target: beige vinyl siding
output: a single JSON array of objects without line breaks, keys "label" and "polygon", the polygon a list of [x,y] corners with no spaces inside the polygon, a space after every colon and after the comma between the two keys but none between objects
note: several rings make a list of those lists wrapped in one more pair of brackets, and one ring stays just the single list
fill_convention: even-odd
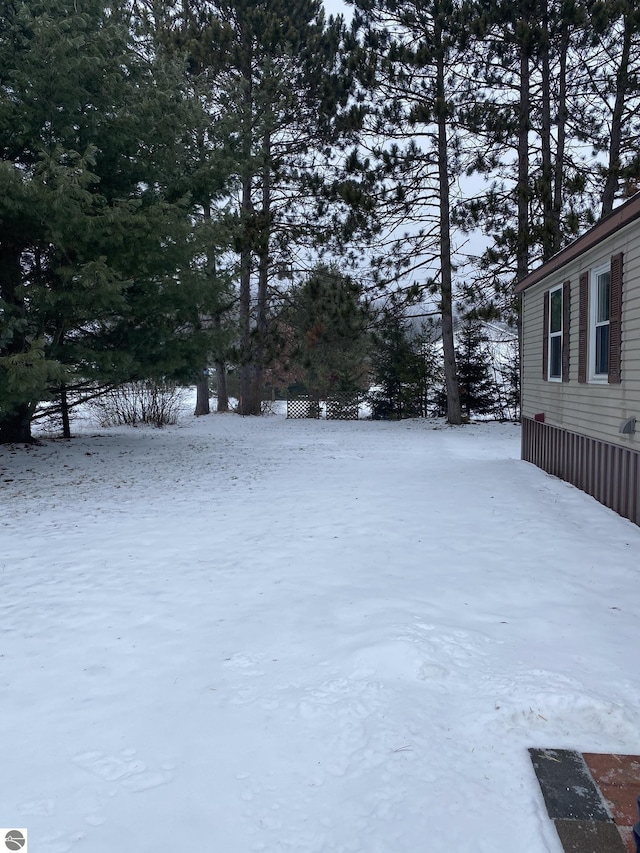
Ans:
[{"label": "beige vinyl siding", "polygon": [[[530,288],[523,293],[523,351],[522,366],[523,400],[522,411],[525,418],[544,412],[545,422],[590,437],[636,449],[640,448],[640,222],[635,221]],[[579,276],[604,262],[620,251],[624,252],[622,294],[622,380],[620,384],[578,383]],[[570,381],[565,383],[544,381],[542,377],[543,315],[544,292],[568,280],[571,286]],[[618,431],[621,422],[632,415],[638,419],[638,433],[634,436],[621,436]]]},{"label": "beige vinyl siding", "polygon": [[640,250],[635,259],[635,279],[630,279],[631,271],[629,275],[629,282],[636,281],[636,287],[627,286],[627,278],[623,260],[623,321],[623,353],[626,357],[627,367],[630,377],[636,382],[640,382]]}]

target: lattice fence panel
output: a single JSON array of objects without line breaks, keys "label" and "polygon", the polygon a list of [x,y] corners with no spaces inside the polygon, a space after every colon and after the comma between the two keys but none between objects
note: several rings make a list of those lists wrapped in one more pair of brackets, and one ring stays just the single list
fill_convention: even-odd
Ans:
[{"label": "lattice fence panel", "polygon": [[306,396],[287,399],[287,418],[296,419],[302,419],[313,418],[318,419],[320,416],[320,406],[319,399]]},{"label": "lattice fence panel", "polygon": [[351,395],[346,394],[342,395],[333,395],[327,399],[326,416],[327,420],[358,420],[359,414],[359,399],[357,395]]}]

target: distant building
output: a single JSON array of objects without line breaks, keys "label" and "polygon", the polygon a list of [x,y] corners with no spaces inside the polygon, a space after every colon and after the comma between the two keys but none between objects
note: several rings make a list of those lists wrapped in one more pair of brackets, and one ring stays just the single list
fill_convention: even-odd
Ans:
[{"label": "distant building", "polygon": [[623,516],[640,525],[640,194],[637,194],[520,282],[516,291],[522,294],[523,347],[522,358],[522,458],[577,486]]}]

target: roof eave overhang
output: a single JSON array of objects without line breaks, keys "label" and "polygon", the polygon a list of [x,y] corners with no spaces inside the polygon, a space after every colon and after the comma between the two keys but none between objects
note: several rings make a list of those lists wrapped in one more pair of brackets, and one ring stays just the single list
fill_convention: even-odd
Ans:
[{"label": "roof eave overhang", "polygon": [[622,228],[640,217],[640,193],[636,193],[633,197],[597,223],[590,229],[553,257],[529,274],[516,285],[515,292],[518,294],[541,281],[613,234]]}]

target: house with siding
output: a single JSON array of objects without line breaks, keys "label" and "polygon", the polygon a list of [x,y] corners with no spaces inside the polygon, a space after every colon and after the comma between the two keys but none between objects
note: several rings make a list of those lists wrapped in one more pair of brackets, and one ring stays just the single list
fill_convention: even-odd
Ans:
[{"label": "house with siding", "polygon": [[563,250],[523,279],[516,288],[522,299],[522,458],[577,486],[623,516],[640,525],[640,194],[635,195]]}]

